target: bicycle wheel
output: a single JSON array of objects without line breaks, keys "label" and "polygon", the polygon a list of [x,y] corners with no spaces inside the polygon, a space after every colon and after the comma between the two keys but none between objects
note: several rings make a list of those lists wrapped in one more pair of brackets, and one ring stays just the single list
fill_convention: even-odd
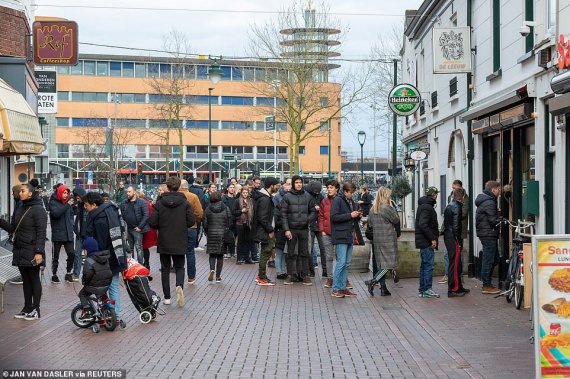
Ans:
[{"label": "bicycle wheel", "polygon": [[515,305],[516,309],[520,309],[523,301],[524,287],[522,283],[522,274],[520,271],[520,265],[517,271],[517,275],[516,280],[514,284],[514,295]]},{"label": "bicycle wheel", "polygon": [[511,303],[514,296],[514,283],[512,282],[510,282],[509,287],[508,286],[509,290],[510,291],[506,294],[505,298],[508,303]]},{"label": "bicycle wheel", "polygon": [[105,329],[108,331],[114,331],[117,325],[116,314],[114,309],[109,307],[105,307],[103,316],[105,321]]},{"label": "bicycle wheel", "polygon": [[71,318],[73,322],[77,327],[82,328],[88,328],[92,326],[95,322],[96,321],[88,321],[90,322],[80,321],[79,319],[83,312],[82,306],[79,304],[75,306],[71,312]]}]

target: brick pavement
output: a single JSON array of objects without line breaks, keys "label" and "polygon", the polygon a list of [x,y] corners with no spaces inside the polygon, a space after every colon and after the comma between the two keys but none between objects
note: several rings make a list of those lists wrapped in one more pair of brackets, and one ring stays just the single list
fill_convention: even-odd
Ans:
[{"label": "brick pavement", "polygon": [[[463,299],[421,299],[417,297],[417,280],[402,280],[397,288],[389,281],[392,298],[369,297],[363,282],[370,274],[349,274],[358,298],[334,299],[320,278],[315,278],[315,286],[308,287],[297,284],[291,286],[259,287],[255,285],[256,266],[250,265],[236,266],[233,260],[225,261],[222,284],[207,283],[207,256],[200,251],[197,255],[198,279],[196,285],[185,288],[186,302],[185,307],[165,306],[167,314],[151,324],[142,325],[123,287],[122,292],[122,316],[128,328],[110,333],[103,330],[98,334],[75,327],[70,320],[70,311],[77,302],[75,293],[81,286],[64,283],[53,286],[45,276],[41,321],[34,322],[12,319],[22,306],[21,285],[8,285],[6,289],[6,312],[0,316],[0,368],[76,369],[81,368],[126,368],[129,377],[234,378],[242,377],[341,378],[534,378],[533,350],[527,339],[531,334],[528,311],[518,311],[504,300],[481,295],[474,280],[467,280],[467,286],[475,290]],[[162,297],[157,256],[153,254],[152,268],[157,277],[152,286]],[[444,293],[446,286],[434,284],[434,289]],[[270,276],[275,277],[274,269],[269,270]]]}]

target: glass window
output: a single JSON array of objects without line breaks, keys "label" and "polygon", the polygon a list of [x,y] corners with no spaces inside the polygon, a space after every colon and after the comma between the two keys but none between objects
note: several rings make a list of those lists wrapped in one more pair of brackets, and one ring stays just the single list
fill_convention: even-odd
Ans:
[{"label": "glass window", "polygon": [[253,122],[243,121],[222,121],[222,129],[229,130],[247,130],[245,129],[253,130]]},{"label": "glass window", "polygon": [[127,77],[134,77],[134,62],[123,62],[122,65],[123,73],[122,71],[122,76]]},{"label": "glass window", "polygon": [[274,104],[274,98],[267,98],[260,97],[256,98],[256,105],[259,106],[273,106]]},{"label": "glass window", "polygon": [[120,149],[119,155],[119,159],[132,159],[136,158],[137,152],[137,145],[122,145]]},{"label": "glass window", "polygon": [[139,103],[145,103],[146,101],[146,95],[144,94],[134,94],[134,102]]},{"label": "glass window", "polygon": [[[187,120],[186,123],[186,128],[189,129],[208,129],[208,120]],[[212,121],[212,126],[213,130],[218,128],[217,121]]]},{"label": "glass window", "polygon": [[171,66],[170,64],[160,64],[160,77],[165,78],[170,78],[172,77]]},{"label": "glass window", "polygon": [[88,102],[92,102],[96,101],[96,93],[94,92],[84,92],[83,95],[83,101]]},{"label": "glass window", "polygon": [[57,144],[57,158],[69,158],[69,145],[67,144]]},{"label": "glass window", "polygon": [[196,153],[196,146],[186,146],[186,152],[189,153]]},{"label": "glass window", "polygon": [[252,106],[253,104],[253,98],[251,97],[226,96],[222,96],[222,105],[248,105]]},{"label": "glass window", "polygon": [[83,73],[83,61],[81,60],[79,61],[78,61],[77,65],[73,66],[71,66],[71,75],[82,75]]},{"label": "glass window", "polygon": [[323,132],[327,132],[328,130],[329,123],[328,121],[324,121],[320,123],[320,131]]},{"label": "glass window", "polygon": [[244,154],[253,154],[253,147],[251,146],[244,146]]},{"label": "glass window", "polygon": [[255,68],[255,81],[265,81],[266,79],[266,70],[261,68]]},{"label": "glass window", "polygon": [[143,78],[146,77],[146,67],[144,63],[135,63],[135,77],[139,78]]},{"label": "glass window", "polygon": [[287,154],[287,147],[279,147],[277,148],[278,154]]},{"label": "glass window", "polygon": [[251,68],[245,67],[242,72],[243,80],[246,81],[254,81],[254,68]]},{"label": "glass window", "polygon": [[90,76],[94,76],[96,73],[96,62],[94,61],[84,61],[84,75]]},{"label": "glass window", "polygon": [[232,147],[230,146],[222,146],[222,153],[232,153]]},{"label": "glass window", "polygon": [[320,155],[328,155],[328,146],[320,146]]},{"label": "glass window", "polygon": [[149,97],[149,103],[166,103],[164,96],[159,94],[150,94]]},{"label": "glass window", "polygon": [[546,29],[547,35],[551,36],[556,34],[556,28],[557,10],[557,6],[556,4],[557,0],[547,0],[546,3]]},{"label": "glass window", "polygon": [[75,127],[104,127],[108,126],[108,119],[98,118],[72,118],[72,126]]},{"label": "glass window", "polygon": [[109,62],[103,61],[98,61],[97,64],[97,75],[100,76],[108,76],[109,74]]},{"label": "glass window", "polygon": [[65,127],[69,126],[69,119],[66,117],[56,117],[56,126],[65,126]]},{"label": "glass window", "polygon": [[69,92],[65,91],[58,91],[57,94],[57,99],[60,101],[66,101],[68,100]]},{"label": "glass window", "polygon": [[145,128],[146,126],[146,120],[144,119],[117,119],[116,122],[116,126],[120,127],[131,128]]},{"label": "glass window", "polygon": [[[208,103],[208,96],[203,96],[199,95],[201,96],[187,96],[187,101],[190,103],[207,105]],[[214,106],[218,104],[218,97],[216,96],[212,96],[211,98],[211,102]]]},{"label": "glass window", "polygon": [[153,119],[155,120],[149,120],[149,128],[167,128],[168,126],[167,120],[159,120]]},{"label": "glass window", "polygon": [[195,79],[196,70],[194,65],[185,65],[184,68],[184,78],[189,79]]},{"label": "glass window", "polygon": [[118,77],[121,76],[121,62],[113,61],[111,61],[110,64],[110,76]]},{"label": "glass window", "polygon": [[232,67],[231,70],[232,76],[232,80],[239,81],[243,80],[242,79],[242,71],[241,67]]},{"label": "glass window", "polygon": [[176,145],[175,146],[171,146],[172,150],[171,151],[171,157],[174,158],[179,158],[180,156],[180,146]]},{"label": "glass window", "polygon": [[[197,153],[200,154],[208,153],[208,146],[196,146],[197,150]],[[212,150],[214,150],[213,148]]]},{"label": "glass window", "polygon": [[82,92],[72,92],[72,101],[83,101],[84,97],[84,93]]},{"label": "glass window", "polygon": [[202,65],[198,65],[197,68],[197,79],[199,80],[203,80],[208,79],[207,70],[208,72],[208,66]]},{"label": "glass window", "polygon": [[184,66],[180,64],[173,64],[172,67],[172,74],[173,78],[183,78],[184,76]]},{"label": "glass window", "polygon": [[130,93],[121,93],[123,94],[119,94],[119,96],[120,102],[125,103],[130,103],[134,102],[134,94]]},{"label": "glass window", "polygon": [[137,145],[136,159],[137,158],[145,158],[147,157],[146,150],[146,145]]},{"label": "glass window", "polygon": [[222,75],[221,80],[231,80],[231,67],[227,66],[221,66]]},{"label": "glass window", "polygon": [[305,146],[299,146],[299,154],[301,155],[305,155]]},{"label": "glass window", "polygon": [[148,77],[151,78],[157,78],[159,75],[159,65],[155,63],[149,63],[148,66]]},{"label": "glass window", "polygon": [[277,125],[277,130],[280,131],[286,131],[287,129],[287,124],[284,122],[278,122]]},{"label": "glass window", "polygon": [[107,102],[108,100],[108,94],[103,92],[100,92],[96,93],[96,101],[99,102]]},{"label": "glass window", "polygon": [[320,97],[320,106],[323,107],[327,107],[328,105],[328,98],[326,97]]},{"label": "glass window", "polygon": [[69,75],[70,70],[69,66],[57,66],[57,73],[61,75]]}]

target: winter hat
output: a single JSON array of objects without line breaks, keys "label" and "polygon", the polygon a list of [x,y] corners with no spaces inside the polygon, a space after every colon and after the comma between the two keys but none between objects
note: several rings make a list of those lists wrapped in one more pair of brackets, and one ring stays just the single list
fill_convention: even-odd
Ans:
[{"label": "winter hat", "polygon": [[93,253],[99,251],[99,247],[97,242],[94,238],[90,237],[88,237],[83,241],[82,248],[82,249],[86,250],[88,255]]},{"label": "winter hat", "polygon": [[426,195],[430,196],[435,195],[436,195],[440,192],[439,191],[436,187],[432,186],[429,186],[426,191]]},{"label": "winter hat", "polygon": [[298,175],[294,175],[292,178],[292,184],[294,185],[296,180],[301,180],[302,182],[302,177]]},{"label": "winter hat", "polygon": [[279,183],[279,182],[276,178],[272,177],[266,177],[264,181],[264,186],[266,189],[270,187]]}]

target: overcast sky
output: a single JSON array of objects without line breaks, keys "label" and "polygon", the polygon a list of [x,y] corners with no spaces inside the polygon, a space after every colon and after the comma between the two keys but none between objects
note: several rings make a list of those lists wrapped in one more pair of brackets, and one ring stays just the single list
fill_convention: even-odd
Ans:
[{"label": "overcast sky", "polygon": [[[248,32],[252,23],[262,24],[269,19],[277,17],[276,13],[290,4],[292,0],[233,0],[203,1],[165,0],[161,1],[149,0],[128,1],[124,0],[105,1],[65,0],[36,0],[35,16],[53,16],[66,18],[77,22],[79,26],[79,43],[83,42],[141,48],[162,49],[163,36],[175,28],[187,35],[194,53],[228,56],[244,56],[249,43]],[[340,51],[345,58],[364,58],[369,56],[371,48],[380,35],[391,32],[393,25],[402,23],[405,9],[417,9],[422,0],[329,0],[325,2],[346,31]],[[356,133],[360,130],[367,131],[367,141],[364,148],[365,156],[373,156],[372,112],[365,111],[352,113],[343,124],[342,149],[348,151],[350,156],[360,156],[360,147],[356,139]],[[80,53],[137,54],[132,51],[80,45]],[[387,136],[377,138],[377,156],[387,156]],[[129,9],[105,9],[89,8],[95,4],[99,7],[153,8],[153,10]],[[160,10],[155,8],[169,9],[177,9],[173,11]],[[378,123],[380,129],[387,127]]]}]

